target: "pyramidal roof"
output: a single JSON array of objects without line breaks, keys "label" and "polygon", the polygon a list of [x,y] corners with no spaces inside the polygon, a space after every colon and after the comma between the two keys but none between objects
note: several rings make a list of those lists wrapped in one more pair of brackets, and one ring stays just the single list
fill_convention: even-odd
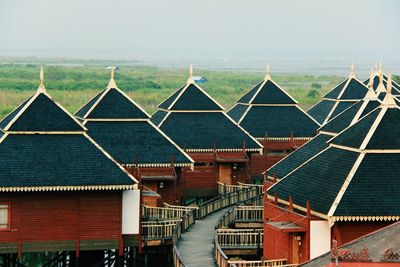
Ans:
[{"label": "pyramidal roof", "polygon": [[[366,86],[370,87],[372,86],[374,90],[378,93],[385,93],[386,91],[388,76],[383,73],[382,67],[378,68],[380,69],[375,68],[375,69],[371,71],[371,74],[369,78],[363,82]],[[392,95],[397,96],[395,97],[400,96],[400,85],[399,85],[392,80]]]},{"label": "pyramidal roof", "polygon": [[352,125],[369,113],[381,105],[381,101],[377,97],[377,95],[371,88],[365,97],[365,98],[354,104],[331,120],[319,129],[319,134],[308,142],[286,157],[271,167],[267,172],[270,178],[275,177],[281,179],[315,155],[325,149],[330,145],[327,142],[343,130]]},{"label": "pyramidal roof", "polygon": [[398,137],[400,133],[400,110],[391,94],[391,86],[389,77],[387,94],[381,105],[356,123],[346,129],[330,141],[329,147],[319,153],[306,162],[270,188],[268,192],[270,199],[275,193],[282,203],[286,203],[291,195],[299,210],[305,210],[307,200],[310,201],[314,215],[327,219],[332,222],[344,220],[374,220],[379,221],[398,220],[400,216],[400,197],[397,190],[400,168],[397,164],[400,159],[400,142]]},{"label": "pyramidal roof", "polygon": [[80,109],[75,115],[82,120],[84,125],[88,128],[88,134],[117,160],[121,164],[126,166],[151,167],[160,167],[179,166],[193,166],[193,160],[174,142],[150,121],[150,116],[137,104],[132,100],[121,90],[117,86],[114,79],[113,69],[111,79],[106,89],[97,95]]},{"label": "pyramidal roof", "polygon": [[244,149],[247,151],[262,151],[262,145],[238,125],[224,112],[224,108],[192,80],[192,68],[190,68],[190,73],[188,81],[183,87],[179,89],[159,105],[159,109],[152,117],[152,121],[164,132],[169,136],[181,147],[191,152],[198,151],[240,151]]},{"label": "pyramidal roof", "polygon": [[192,67],[190,67],[190,71],[189,78],[186,84],[175,92],[158,106],[159,109],[171,111],[180,111],[184,110],[197,111],[223,111],[224,109],[221,105],[205,92],[201,87],[194,83],[192,76]]},{"label": "pyramidal roof", "polygon": [[0,141],[0,188],[0,192],[15,191],[45,191],[80,190],[112,190],[135,189],[137,182],[133,176],[128,173],[106,152],[86,134],[86,128],[80,124],[77,120],[60,105],[53,100],[47,93],[43,83],[44,77],[42,68],[41,71],[41,82],[37,92],[1,121],[2,135]]},{"label": "pyramidal roof", "polygon": [[322,100],[312,107],[307,113],[315,119],[322,125],[324,124],[359,100],[364,98],[368,91],[368,87],[356,78],[354,72],[354,66],[352,65],[349,77],[342,82],[324,96]]},{"label": "pyramidal roof", "polygon": [[75,113],[76,117],[83,120],[98,119],[121,119],[119,118],[127,119],[132,118],[143,119],[147,119],[151,117],[137,104],[130,98],[121,90],[117,86],[114,79],[114,75],[112,72],[112,76],[106,89],[101,92],[94,97],[89,101]]},{"label": "pyramidal roof", "polygon": [[296,101],[271,79],[269,72],[269,67],[267,67],[267,73],[263,81],[258,84],[252,89],[238,100],[235,106],[230,109],[227,113],[240,125],[252,135],[258,139],[271,138],[277,138],[281,139],[294,137],[295,138],[307,139],[315,136],[319,123],[299,107]]}]

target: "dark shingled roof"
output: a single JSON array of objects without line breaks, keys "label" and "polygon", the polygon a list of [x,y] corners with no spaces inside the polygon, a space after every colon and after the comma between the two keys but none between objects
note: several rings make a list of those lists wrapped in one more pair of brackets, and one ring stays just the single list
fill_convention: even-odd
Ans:
[{"label": "dark shingled roof", "polygon": [[[298,106],[296,101],[291,97],[273,81],[267,78],[238,100],[238,102],[228,113],[235,121],[253,136],[259,138],[264,138],[267,132],[269,137],[289,138],[293,132],[293,137],[312,137],[316,134],[319,124],[314,120]],[[243,104],[244,100],[248,103]]]},{"label": "dark shingled roof", "polygon": [[160,108],[167,110],[210,110],[217,111],[224,109],[218,104],[199,87],[193,83],[189,83],[182,88],[177,91],[170,97],[159,105],[159,109]]},{"label": "dark shingled roof", "polygon": [[[88,129],[88,134],[121,164],[138,164],[144,166],[151,166],[170,165],[173,158],[174,164],[180,164],[191,165],[192,161],[176,144],[159,130],[155,125],[151,123],[149,118],[142,108],[133,101],[119,89],[109,88],[100,93],[101,97],[94,105],[94,109],[90,112],[85,121],[85,125]],[[152,118],[160,123],[167,112],[161,111]],[[107,119],[102,121],[98,119]],[[118,109],[115,105],[119,105]],[[90,120],[95,118],[98,120]]]},{"label": "dark shingled roof", "polygon": [[327,141],[333,137],[325,134],[318,134],[318,135],[287,156],[283,159],[271,167],[268,171],[269,176],[273,176],[275,174],[278,179],[285,177],[285,176],[305,162],[315,155],[323,150],[328,147]]},{"label": "dark shingled roof", "polygon": [[[42,93],[36,94],[29,99],[30,101],[25,101],[22,105],[12,112],[1,122],[1,126],[8,131],[32,131],[36,132],[65,131],[84,131],[84,128],[71,116],[64,111],[46,94]],[[11,122],[14,118],[15,122]]]},{"label": "dark shingled roof", "polygon": [[400,149],[400,127],[398,127],[400,124],[400,109],[396,108],[387,109],[380,122],[378,126],[371,137],[365,149]]},{"label": "dark shingled roof", "polygon": [[157,123],[157,126],[181,147],[190,150],[211,150],[215,149],[232,150],[236,150],[243,149],[244,142],[247,151],[259,151],[263,147],[245,131],[240,127],[227,115],[219,104],[206,94],[206,92],[193,82],[188,81],[184,87],[180,89],[165,101],[158,105],[160,109],[169,113],[167,114],[162,114],[159,109],[154,115],[153,121]]},{"label": "dark shingled roof", "polygon": [[[0,163],[0,188],[19,187],[41,187],[64,186],[135,185],[135,181],[117,164],[84,133],[86,129],[71,115],[55,102],[44,92],[38,92],[5,119],[10,126],[5,127],[5,137],[0,144],[0,155],[2,159]],[[26,134],[27,131],[43,133],[41,134]],[[10,116],[15,117],[15,122],[11,124]]]},{"label": "dark shingled roof", "polygon": [[173,139],[180,147],[190,149],[213,149],[214,147],[218,149],[239,149],[243,148],[243,142],[246,142],[246,149],[261,149],[260,145],[241,129],[222,112],[172,112],[160,127],[160,129]]},{"label": "dark shingled roof", "polygon": [[184,90],[185,86],[182,87],[176,91],[169,97],[160,104],[157,106],[160,108],[167,110],[177,97],[178,97],[182,90]]},{"label": "dark shingled roof", "polygon": [[357,113],[359,111],[363,104],[363,100],[360,100],[360,101],[355,104],[354,104],[343,112],[331,120],[320,128],[319,131],[322,131],[334,133],[338,133],[342,130],[349,126],[352,120],[353,120]]},{"label": "dark shingled roof", "polygon": [[[399,95],[400,93],[400,84],[399,86],[396,82],[392,80],[392,94],[395,95]],[[376,90],[377,90],[379,83],[379,75],[377,74],[376,73],[373,79],[374,83],[373,84],[373,89]],[[383,75],[383,83],[386,88],[387,85],[387,81],[388,77],[384,74]],[[363,82],[364,85],[368,85],[370,80],[370,78],[369,78]]]},{"label": "dark shingled roof", "polygon": [[297,106],[252,106],[243,119],[240,124],[245,129],[253,136],[263,138],[267,131],[268,137],[290,137],[292,132],[294,137],[312,137],[316,135],[319,126],[313,119],[308,116]]},{"label": "dark shingled roof", "polygon": [[224,110],[218,105],[209,97],[203,92],[195,84],[191,84],[187,86],[187,87],[181,95],[176,99],[174,104],[170,108],[170,110]]},{"label": "dark shingled roof", "polygon": [[308,199],[311,204],[312,210],[327,214],[343,183],[359,155],[359,153],[350,151],[343,150],[331,147],[322,152],[294,172],[290,174],[268,189],[268,194],[273,196],[276,192],[278,198],[288,200],[291,194],[294,203],[305,207]]},{"label": "dark shingled roof", "polygon": [[[363,83],[352,77],[349,77],[325,95],[321,101],[310,109],[310,110],[307,112],[321,124],[325,123],[336,116],[356,102],[364,98],[368,92],[368,89]],[[335,106],[334,104],[338,102]],[[332,113],[332,109],[334,109]]]},{"label": "dark shingled roof", "polygon": [[311,108],[311,109],[307,111],[308,114],[315,119],[318,123],[322,124],[335,104],[337,102],[330,100],[322,100]]},{"label": "dark shingled roof", "polygon": [[259,104],[297,104],[297,102],[292,98],[282,89],[274,82],[269,79],[265,80],[257,85],[246,94],[238,100],[238,103]]},{"label": "dark shingled roof", "polygon": [[237,102],[238,103],[242,103],[246,104],[250,103],[251,100],[257,92],[259,88],[263,83],[265,81],[261,81],[249,91],[240,98]]},{"label": "dark shingled roof", "polygon": [[168,113],[168,112],[162,110],[158,110],[152,115],[151,120],[155,125],[159,125],[161,122],[165,117]]},{"label": "dark shingled roof", "polygon": [[175,164],[179,163],[192,164],[191,160],[176,146],[155,127],[150,122],[146,121],[89,121],[84,125],[89,129],[88,134],[112,156],[121,164],[170,164],[172,155]]},{"label": "dark shingled roof", "polygon": [[[275,173],[278,178],[282,178],[299,166],[324,149],[328,147],[327,141],[333,138],[331,135],[319,134],[311,140],[273,166],[267,171],[271,177]],[[319,130],[336,134],[348,127],[361,108],[363,108],[360,118],[379,106],[380,102],[376,100],[361,100],[352,106],[320,128]],[[366,105],[362,104],[367,101]]]},{"label": "dark shingled roof", "polygon": [[10,122],[19,112],[19,111],[23,109],[27,103],[33,96],[31,96],[18,107],[9,114],[4,118],[3,119],[0,123],[0,128],[4,129]]},{"label": "dark shingled roof", "polygon": [[91,142],[82,134],[9,134],[0,144],[0,156],[2,160],[0,162],[0,187],[22,187],[45,186],[64,186],[107,185],[130,185],[135,183],[122,169],[108,158]]},{"label": "dark shingled roof", "polygon": [[400,160],[400,153],[394,154],[366,154],[345,192],[338,206],[335,211],[334,216],[372,216],[395,215],[400,215],[400,195],[398,189],[400,168],[399,164]]},{"label": "dark shingled roof", "polygon": [[337,99],[338,98],[340,94],[343,89],[343,88],[346,84],[348,79],[346,79],[338,85],[324,96],[323,98]]},{"label": "dark shingled roof", "polygon": [[[359,118],[360,119],[380,105],[380,102],[377,100],[361,100],[350,107],[337,116],[331,120],[329,122],[319,129],[319,131],[322,131],[334,133],[338,133],[348,127],[361,108],[363,109]],[[367,105],[363,105],[365,101],[367,101]]]},{"label": "dark shingled roof", "polygon": [[[310,201],[313,210],[331,216],[400,216],[398,186],[400,154],[398,150],[400,146],[400,108],[394,104],[392,99],[388,98],[377,108],[369,113],[352,126],[348,128],[330,141],[330,146],[325,150],[285,177],[269,189],[269,194],[277,193],[278,197],[286,200],[291,194],[295,203],[305,207],[307,198]],[[335,144],[362,150],[356,151],[351,151],[341,147],[335,148]],[[336,198],[338,206],[332,204]],[[352,108],[340,115],[351,112]],[[352,107],[357,107],[358,103]],[[343,182],[347,179],[348,183]],[[331,210],[332,214],[327,213]]]},{"label": "dark shingled roof", "polygon": [[345,90],[339,99],[346,100],[363,99],[367,92],[368,92],[368,88],[360,81],[356,79],[351,79],[348,84]]},{"label": "dark shingled roof", "polygon": [[249,107],[249,105],[245,105],[238,103],[235,106],[230,109],[227,113],[234,121],[238,122],[245,112]]},{"label": "dark shingled roof", "polygon": [[355,101],[351,101],[353,102],[339,102],[336,106],[334,110],[330,116],[328,121],[333,118],[335,117],[342,112],[357,102]]},{"label": "dark shingled roof", "polygon": [[[107,88],[102,92],[95,97],[80,109],[75,115],[78,117],[88,119],[100,119],[133,118],[140,118],[145,119],[150,118],[141,108],[125,95],[119,89],[113,88]],[[92,107],[92,110],[85,117],[85,115]]]},{"label": "dark shingled roof", "polygon": [[372,112],[363,118],[355,124],[339,135],[332,139],[331,143],[334,144],[339,145],[356,148],[359,148],[363,142],[368,132],[372,125],[375,121],[381,109],[377,109]]}]

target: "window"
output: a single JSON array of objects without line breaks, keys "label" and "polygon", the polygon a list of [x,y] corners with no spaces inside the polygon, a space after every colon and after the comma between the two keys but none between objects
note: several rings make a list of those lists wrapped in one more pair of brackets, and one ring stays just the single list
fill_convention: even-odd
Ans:
[{"label": "window", "polygon": [[10,225],[9,224],[9,204],[4,204],[0,203],[0,230],[9,229]]}]

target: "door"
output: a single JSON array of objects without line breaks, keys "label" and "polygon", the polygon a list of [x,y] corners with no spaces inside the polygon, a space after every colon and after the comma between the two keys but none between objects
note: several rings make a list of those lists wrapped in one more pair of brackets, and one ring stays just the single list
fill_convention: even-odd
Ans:
[{"label": "door", "polygon": [[232,184],[231,173],[232,175],[232,169],[231,164],[227,163],[221,163],[219,166],[219,182],[230,185]]},{"label": "door", "polygon": [[300,254],[299,246],[301,243],[301,236],[295,233],[294,233],[292,234],[291,235],[291,259],[290,263],[293,264],[298,264],[299,262],[299,252]]}]

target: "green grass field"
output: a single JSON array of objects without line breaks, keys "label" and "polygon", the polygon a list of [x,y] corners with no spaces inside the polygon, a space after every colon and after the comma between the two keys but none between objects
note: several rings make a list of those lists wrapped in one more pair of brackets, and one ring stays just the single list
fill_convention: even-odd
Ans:
[{"label": "green grass field", "polygon": [[[45,85],[49,94],[58,102],[65,106],[70,112],[74,113],[81,106],[92,97],[106,87],[110,76],[109,71],[103,66],[91,66],[74,67],[64,66],[44,66],[45,74]],[[159,103],[184,84],[187,79],[188,71],[183,69],[165,69],[143,66],[122,66],[116,74],[116,80],[118,87],[125,91],[138,103],[151,114],[155,111]],[[34,93],[39,83],[39,65],[29,64],[10,64],[0,65],[0,116],[2,117],[18,106],[21,102]],[[264,73],[257,73],[222,71],[212,71],[200,69],[194,69],[195,76],[205,76],[209,81],[201,85],[206,91],[228,110],[238,98],[264,77]],[[278,74],[271,73],[272,78],[299,102],[303,108],[307,109],[316,102],[329,90],[342,81],[345,77]]]}]

